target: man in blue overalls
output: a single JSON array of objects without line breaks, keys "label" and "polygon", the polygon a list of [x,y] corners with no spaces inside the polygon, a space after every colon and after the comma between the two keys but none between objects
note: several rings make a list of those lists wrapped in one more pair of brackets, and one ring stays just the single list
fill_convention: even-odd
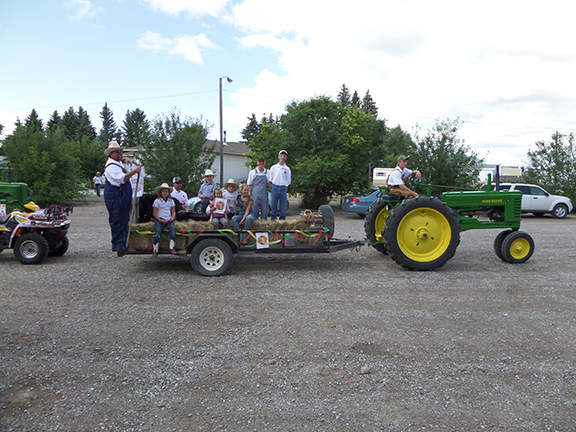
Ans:
[{"label": "man in blue overalls", "polygon": [[265,168],[265,160],[264,156],[259,156],[257,159],[257,167],[249,172],[247,183],[252,189],[252,196],[254,200],[252,211],[255,220],[260,217],[263,220],[267,220],[268,210],[268,187],[271,180],[270,171]]},{"label": "man in blue overalls", "polygon": [[104,198],[109,215],[109,222],[111,229],[111,235],[112,251],[117,251],[118,256],[123,256],[127,248],[126,243],[127,239],[132,197],[132,188],[129,179],[135,174],[141,171],[140,165],[128,172],[127,172],[122,163],[123,150],[116,141],[112,141],[104,152],[109,157],[106,163],[104,171],[105,182],[104,193]]}]

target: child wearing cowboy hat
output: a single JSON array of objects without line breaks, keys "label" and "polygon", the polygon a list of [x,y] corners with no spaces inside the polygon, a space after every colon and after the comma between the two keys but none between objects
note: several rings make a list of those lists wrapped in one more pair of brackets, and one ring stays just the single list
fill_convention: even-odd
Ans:
[{"label": "child wearing cowboy hat", "polygon": [[235,212],[235,206],[237,201],[239,185],[231,178],[223,185],[225,189],[222,194],[222,197],[227,200],[228,204],[229,211],[228,216],[229,221],[234,216]]},{"label": "child wearing cowboy hat", "polygon": [[154,189],[158,197],[153,204],[153,214],[155,226],[153,253],[154,258],[158,255],[160,238],[165,225],[168,228],[170,240],[170,251],[172,254],[176,254],[175,247],[175,228],[174,221],[176,216],[174,200],[169,196],[173,189],[167,183],[163,183]]},{"label": "child wearing cowboy hat", "polygon": [[206,213],[206,209],[208,206],[211,199],[212,201],[214,194],[214,190],[216,189],[216,185],[214,181],[214,174],[211,169],[207,169],[204,174],[205,179],[206,183],[202,184],[199,191],[198,196],[201,200],[201,213],[204,214]]}]

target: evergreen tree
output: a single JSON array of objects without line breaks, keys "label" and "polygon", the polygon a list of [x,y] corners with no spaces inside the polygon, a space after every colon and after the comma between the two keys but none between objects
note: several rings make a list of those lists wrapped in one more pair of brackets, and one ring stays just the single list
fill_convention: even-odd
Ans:
[{"label": "evergreen tree", "polygon": [[92,140],[96,138],[96,132],[94,127],[92,126],[90,118],[87,112],[80,106],[77,113],[78,123],[76,133],[74,139],[76,141],[81,141],[82,137],[86,137]]},{"label": "evergreen tree", "polygon": [[254,113],[253,113],[251,117],[248,117],[249,122],[243,130],[241,134],[242,138],[248,142],[252,141],[257,134],[261,127],[261,123],[258,122]]},{"label": "evergreen tree", "polygon": [[58,111],[55,110],[52,114],[46,125],[46,131],[52,133],[54,133],[58,131],[61,131],[63,126],[62,119],[59,114]]},{"label": "evergreen tree", "polygon": [[377,116],[378,112],[378,110],[374,101],[368,90],[367,90],[366,94],[362,100],[361,109],[366,113],[372,115]]},{"label": "evergreen tree", "polygon": [[64,114],[62,118],[62,127],[65,138],[69,140],[73,140],[76,138],[76,134],[78,129],[79,122],[78,117],[72,106]]},{"label": "evergreen tree", "polygon": [[43,123],[35,109],[32,109],[31,113],[29,115],[25,120],[24,126],[29,132],[33,133],[43,131]]},{"label": "evergreen tree", "polygon": [[355,90],[350,101],[350,105],[354,106],[352,107],[360,108],[361,104],[361,100],[360,99],[357,91]]},{"label": "evergreen tree", "polygon": [[123,136],[122,145],[129,147],[137,147],[146,146],[150,141],[150,124],[146,117],[145,112],[137,108],[133,111],[127,110],[126,117],[124,121],[123,132]]},{"label": "evergreen tree", "polygon": [[112,112],[106,102],[100,113],[100,117],[102,121],[102,127],[99,134],[98,138],[107,144],[114,140],[117,132],[117,126],[114,120]]},{"label": "evergreen tree", "polygon": [[346,106],[350,105],[351,101],[351,96],[349,90],[345,84],[342,84],[341,90],[338,94],[337,99],[341,104],[342,106]]}]

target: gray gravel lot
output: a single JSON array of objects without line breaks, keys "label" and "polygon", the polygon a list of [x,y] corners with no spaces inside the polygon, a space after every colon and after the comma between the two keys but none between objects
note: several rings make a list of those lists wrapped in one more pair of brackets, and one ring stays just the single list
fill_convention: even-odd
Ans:
[{"label": "gray gravel lot", "polygon": [[[110,250],[106,207],[94,197],[73,209],[69,252],[63,257],[50,257],[40,266],[23,266],[8,250],[0,254],[2,277],[0,295],[0,431],[211,431],[215,430],[252,431],[349,430],[359,431],[474,430],[576,431],[576,298],[574,284],[576,256],[576,215],[563,220],[525,217],[521,228],[534,236],[535,253],[529,262],[515,266],[499,261],[492,249],[497,230],[464,231],[456,256],[435,272],[409,272],[370,247],[321,255],[235,256],[232,273],[212,279],[197,275],[183,256],[114,256]],[[364,239],[363,218],[336,211],[336,237]]]}]

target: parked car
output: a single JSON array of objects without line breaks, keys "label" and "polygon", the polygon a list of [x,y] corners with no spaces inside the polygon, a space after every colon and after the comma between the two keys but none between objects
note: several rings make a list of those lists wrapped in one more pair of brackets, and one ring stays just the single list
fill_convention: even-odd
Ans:
[{"label": "parked car", "polygon": [[[198,199],[198,195],[189,199],[189,205],[190,211],[191,211],[196,214],[200,214],[201,208],[201,201],[199,197]],[[268,208],[268,216],[272,215],[271,214],[271,207],[269,203]],[[270,204],[271,200],[271,192],[268,192],[268,201]],[[287,211],[289,208],[290,204],[288,201],[287,206]]]},{"label": "parked car", "polygon": [[[553,195],[549,193],[540,186],[530,184],[512,183],[501,183],[498,190],[517,190],[523,193],[521,208],[521,213],[532,213],[536,216],[542,216],[548,212],[555,218],[565,218],[569,213],[573,211],[573,205],[571,199],[567,197],[557,195]],[[484,185],[483,189],[487,188]]]},{"label": "parked car", "polygon": [[358,195],[350,196],[346,196],[342,205],[342,210],[344,211],[357,213],[359,216],[364,217],[369,209],[373,202],[377,201],[380,195],[380,192],[378,188],[374,188]]}]

